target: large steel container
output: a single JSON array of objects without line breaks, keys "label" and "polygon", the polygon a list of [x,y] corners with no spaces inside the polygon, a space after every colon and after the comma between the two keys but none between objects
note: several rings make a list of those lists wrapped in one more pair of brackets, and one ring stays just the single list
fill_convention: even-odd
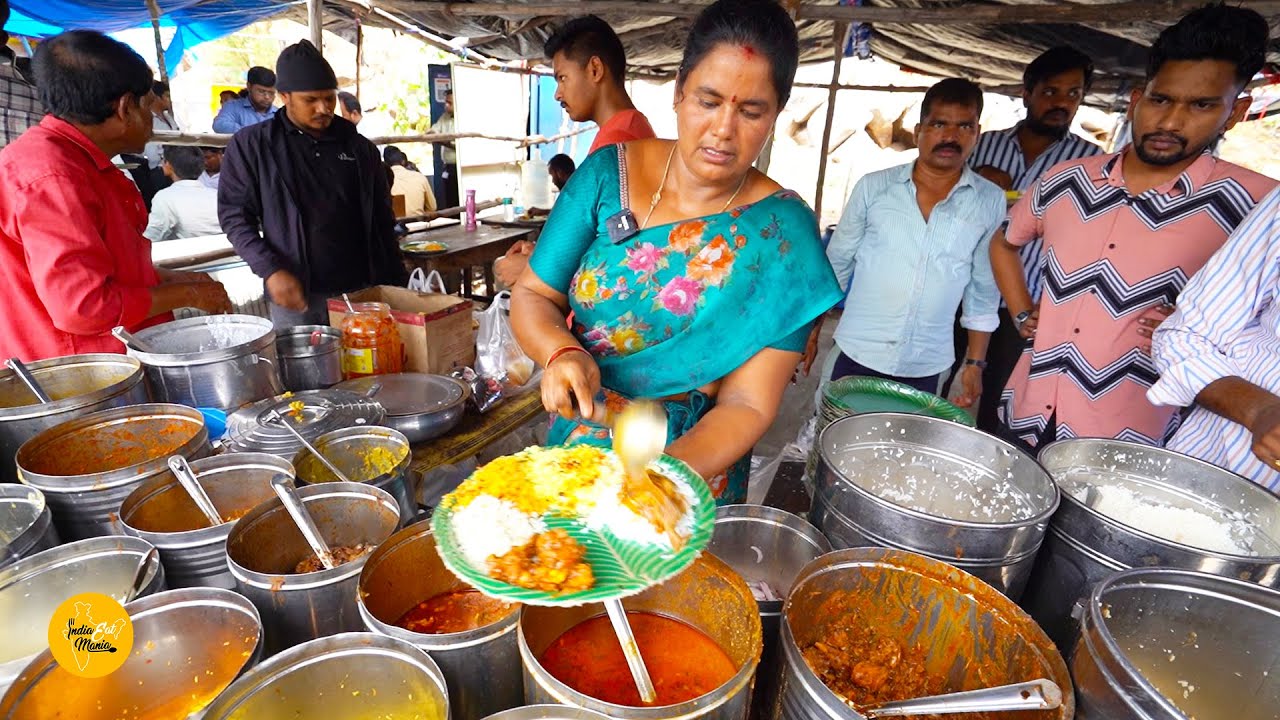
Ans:
[{"label": "large steel container", "polygon": [[[374,426],[355,426],[327,433],[313,442],[313,446],[352,482],[366,483],[390,493],[400,506],[401,524],[408,524],[417,516],[416,488],[410,474],[412,455],[409,441],[403,434],[390,428]],[[294,455],[292,462],[300,482],[304,484],[315,484],[337,481],[336,477],[308,449],[303,448]]]},{"label": "large steel container", "polygon": [[1087,602],[1072,662],[1079,720],[1185,720],[1189,718],[1231,718],[1235,720],[1273,720],[1280,711],[1280,649],[1275,640],[1280,634],[1280,592],[1251,583],[1195,572],[1152,567],[1115,574],[1095,586]]},{"label": "large steel container", "polygon": [[194,718],[245,669],[256,662],[260,651],[261,626],[255,608],[245,598],[228,590],[212,588],[191,588],[154,594],[126,605],[133,627],[133,649],[122,667],[100,678],[78,678],[61,667],[47,649],[27,666],[0,702],[0,718],[7,720],[46,720],[63,716],[80,720],[116,720],[122,718]]},{"label": "large steel container", "polygon": [[[295,568],[301,561],[315,556],[278,497],[259,505],[235,523],[227,539],[228,562],[238,590],[253,602],[262,616],[268,656],[314,638],[363,629],[356,596],[360,573],[368,556],[319,572],[297,574]],[[360,545],[377,546],[393,534],[399,524],[399,508],[391,494],[369,485],[336,482],[299,488],[297,492],[329,548]]]},{"label": "large steel container", "polygon": [[444,680],[434,662],[426,654],[405,641],[370,633],[346,633],[305,643],[259,664],[234,683],[208,708],[203,720],[264,720],[282,718],[323,718],[327,720],[371,720],[379,717],[391,720],[449,720],[449,705]]},{"label": "large steel container", "polygon": [[211,527],[207,519],[172,473],[161,474],[142,484],[131,493],[121,506],[120,517],[127,532],[150,542],[157,548],[166,571],[167,583],[172,587],[208,586],[235,589],[236,585],[227,562],[226,540],[235,521],[261,503],[276,497],[270,483],[277,474],[293,477],[293,468],[287,461],[272,455],[257,453],[237,453],[199,459],[189,465],[224,522]]},{"label": "large steel container", "polygon": [[53,512],[54,523],[62,540],[126,534],[118,516],[121,504],[136,487],[156,475],[168,472],[167,458],[176,454],[193,460],[209,453],[208,435],[203,415],[192,408],[170,404],[145,404],[101,411],[69,421],[44,431],[27,441],[19,450],[16,457],[22,482],[42,490]]},{"label": "large steel container", "polygon": [[283,389],[279,374],[275,332],[270,320],[248,315],[215,315],[181,319],[144,329],[135,334],[139,341],[149,347],[149,353],[130,348],[128,353],[142,362],[154,397],[160,401],[232,411],[246,404],[279,394]]},{"label": "large steel container", "polygon": [[575,607],[524,606],[517,631],[524,674],[525,701],[530,704],[559,703],[596,711],[620,720],[660,720],[671,719],[744,720],[749,714],[752,686],[762,647],[759,617],[755,600],[745,582],[727,565],[713,556],[703,554],[686,570],[670,580],[622,601],[627,610],[655,613],[679,620],[699,630],[718,644],[739,669],[731,679],[715,690],[691,701],[674,705],[651,707],[631,707],[604,702],[574,690],[551,675],[539,662],[539,656],[562,634],[582,622],[605,613],[602,605],[592,604]]},{"label": "large steel container", "polygon": [[54,402],[41,404],[12,370],[0,369],[0,482],[19,482],[13,458],[19,447],[29,439],[42,431],[66,421],[104,409],[145,403],[149,400],[142,367],[137,360],[120,355],[104,353],[68,356],[27,363],[27,368]]},{"label": "large steel container", "polygon": [[1075,712],[1071,680],[1061,655],[1043,631],[1011,601],[976,577],[937,560],[913,553],[879,548],[854,548],[832,552],[807,565],[797,580],[785,605],[782,633],[784,664],[781,689],[771,717],[789,720],[865,720],[863,716],[827,687],[804,658],[805,651],[830,638],[836,628],[865,629],[904,651],[917,647],[924,652],[925,673],[942,679],[945,693],[1045,678],[1052,680],[1063,690],[1063,705],[1056,711],[1044,711],[1031,717],[1070,720]]},{"label": "large steel container", "polygon": [[906,550],[941,560],[975,575],[1016,600],[1027,582],[1051,516],[1059,505],[1058,488],[1035,460],[1020,450],[988,434],[952,421],[911,414],[876,413],[851,416],[832,423],[818,440],[820,456],[815,497],[810,519],[839,548],[874,546]]},{"label": "large steel container", "polygon": [[763,647],[752,704],[752,718],[763,718],[771,706],[776,693],[780,658],[779,651],[782,605],[798,574],[809,562],[832,550],[831,544],[819,530],[798,516],[775,508],[759,505],[733,505],[718,508],[714,534],[707,550],[725,562],[747,582],[756,598],[762,625]]},{"label": "large steel container", "polygon": [[[56,608],[71,596],[87,592],[102,593],[122,602],[131,601],[130,593],[138,570],[152,548],[145,540],[127,536],[108,536],[72,542],[25,558],[0,570],[0,655],[0,693],[35,656],[48,648],[48,626]],[[155,592],[164,586],[163,570],[157,558],[152,558],[146,571],[142,596]]]},{"label": "large steel container", "polygon": [[611,720],[607,716],[590,710],[562,705],[528,705],[503,711],[490,716],[483,720]]},{"label": "large steel container", "polygon": [[341,351],[341,332],[336,328],[320,325],[302,325],[277,332],[276,346],[279,359],[281,380],[285,389],[293,392],[328,388],[342,382]]},{"label": "large steel container", "polygon": [[[1280,586],[1280,499],[1251,481],[1196,459],[1166,450],[1114,440],[1080,439],[1054,442],[1042,449],[1039,460],[1061,487],[1062,503],[1053,520],[1022,604],[1065,651],[1074,640],[1076,628],[1071,616],[1073,605],[1088,594],[1093,585],[1113,573],[1135,567],[1160,566],[1194,570],[1275,587]],[[1149,504],[1197,511],[1236,527],[1238,538],[1254,555],[1213,552],[1170,540],[1098,511],[1109,487],[1133,493]]]},{"label": "large steel container", "polygon": [[20,484],[4,483],[0,485],[0,568],[28,556],[56,546],[60,541],[52,522],[52,514],[42,493],[36,488]]},{"label": "large steel container", "polygon": [[422,634],[399,627],[394,623],[419,603],[443,593],[468,587],[445,567],[437,552],[429,520],[404,528],[384,542],[367,561],[360,577],[358,597],[361,617],[369,630],[410,642],[427,653],[437,664],[446,679],[453,720],[478,720],[496,712],[521,705],[523,701],[523,683],[516,629],[520,608],[514,605],[508,617],[470,631],[444,634]]}]

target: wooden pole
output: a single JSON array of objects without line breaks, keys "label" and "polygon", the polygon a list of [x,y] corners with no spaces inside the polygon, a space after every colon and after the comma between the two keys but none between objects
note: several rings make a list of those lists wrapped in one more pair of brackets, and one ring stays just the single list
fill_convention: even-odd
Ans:
[{"label": "wooden pole", "polygon": [[843,23],[836,23],[833,30],[834,53],[832,82],[829,89],[826,114],[822,140],[819,148],[820,154],[814,205],[814,211],[820,226],[822,222],[822,205],[828,158],[828,150],[832,131],[832,127],[839,88],[840,73],[844,54],[844,39],[847,26]]},{"label": "wooden pole", "polygon": [[358,101],[361,99],[361,88],[363,53],[363,25],[358,17],[356,20],[356,58],[355,81],[355,95]]},{"label": "wooden pole", "polygon": [[160,80],[167,83],[168,79],[166,66],[167,66],[160,25],[160,19],[161,13],[156,0],[147,0],[147,5],[150,13],[153,31],[159,75]]},{"label": "wooden pole", "polygon": [[307,0],[307,13],[309,34],[311,43],[323,54],[323,0]]},{"label": "wooden pole", "polygon": [[[994,5],[967,3],[930,8],[799,4],[795,13],[798,20],[946,25],[951,24],[1002,24],[1095,23],[1115,25],[1140,21],[1166,22],[1204,4],[1204,0],[1132,0],[1127,2]],[[633,0],[557,0],[548,2],[457,2],[435,3],[443,13],[459,16],[495,16],[507,18],[593,14],[620,14],[653,17],[695,17],[709,2],[638,3]],[[1266,16],[1280,12],[1280,0],[1253,0],[1246,5]],[[379,0],[385,6],[421,10],[424,4],[416,0]]]}]

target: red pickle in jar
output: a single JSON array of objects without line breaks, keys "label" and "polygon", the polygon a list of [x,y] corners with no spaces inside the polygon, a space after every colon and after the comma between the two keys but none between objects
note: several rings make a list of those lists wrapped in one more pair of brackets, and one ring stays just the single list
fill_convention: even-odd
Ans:
[{"label": "red pickle in jar", "polygon": [[344,379],[403,372],[403,348],[397,325],[387,304],[373,302],[353,303],[354,312],[345,316],[341,325],[343,348],[342,361]]}]

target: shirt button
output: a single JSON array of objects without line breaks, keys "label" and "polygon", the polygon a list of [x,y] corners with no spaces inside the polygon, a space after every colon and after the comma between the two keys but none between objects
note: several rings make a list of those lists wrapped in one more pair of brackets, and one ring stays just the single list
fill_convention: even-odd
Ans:
[{"label": "shirt button", "polygon": [[1115,249],[1116,245],[1113,243],[1109,244],[1109,249]]},{"label": "shirt button", "polygon": [[1046,405],[1045,408],[1047,410],[1052,410],[1054,406],[1050,405]]},{"label": "shirt button", "polygon": [[1078,334],[1080,333],[1080,329],[1078,328],[1076,328],[1072,331],[1076,334]]}]

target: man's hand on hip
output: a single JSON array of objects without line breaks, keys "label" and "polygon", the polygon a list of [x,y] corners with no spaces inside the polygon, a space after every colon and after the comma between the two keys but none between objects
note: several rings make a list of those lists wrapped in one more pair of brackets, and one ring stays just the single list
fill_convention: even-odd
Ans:
[{"label": "man's hand on hip", "polygon": [[267,292],[272,302],[283,308],[297,312],[305,311],[307,306],[301,283],[293,274],[285,270],[278,270],[266,279]]}]

